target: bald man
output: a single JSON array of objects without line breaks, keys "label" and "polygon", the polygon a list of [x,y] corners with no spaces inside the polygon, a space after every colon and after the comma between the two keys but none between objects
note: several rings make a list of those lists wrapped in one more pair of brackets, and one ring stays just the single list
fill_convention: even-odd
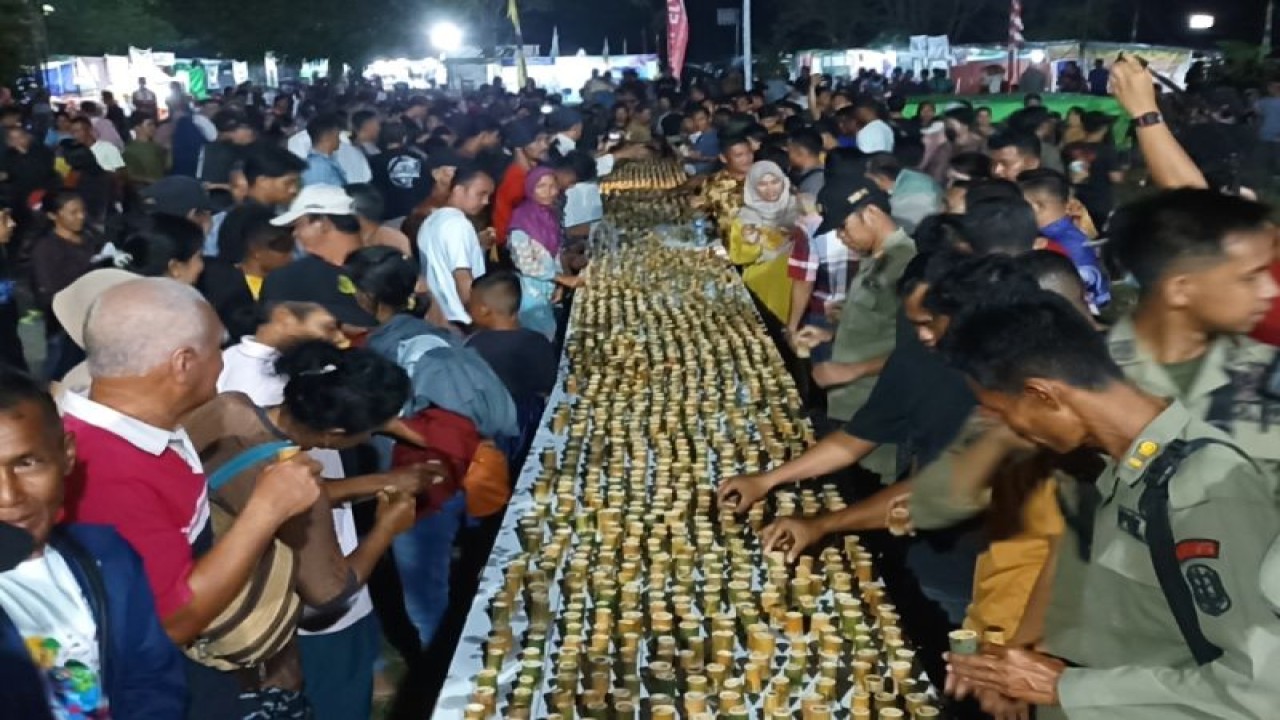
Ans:
[{"label": "bald man", "polygon": [[[169,279],[149,278],[125,282],[102,293],[90,309],[85,326],[85,343],[92,382],[87,396],[67,392],[62,400],[66,430],[74,435],[79,457],[67,485],[68,520],[113,526],[141,555],[163,627],[179,647],[193,642],[238,595],[281,524],[312,505],[320,492],[315,464],[304,459],[270,465],[258,478],[252,498],[227,532],[213,541],[204,473],[198,455],[178,419],[213,398],[222,364],[220,346],[224,331],[213,309],[193,288]],[[209,710],[223,704],[227,713],[234,713],[239,691],[233,676],[190,664],[191,706]]]}]

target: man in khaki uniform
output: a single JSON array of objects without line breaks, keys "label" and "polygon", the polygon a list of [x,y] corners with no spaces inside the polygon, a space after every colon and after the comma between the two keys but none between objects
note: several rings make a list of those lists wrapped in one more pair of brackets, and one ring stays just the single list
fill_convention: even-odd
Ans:
[{"label": "man in khaki uniform", "polygon": [[[1027,650],[988,648],[985,655],[949,656],[951,692],[979,689],[1043,706],[1041,715],[1080,718],[1270,718],[1280,706],[1280,622],[1260,590],[1263,557],[1280,533],[1280,515],[1275,504],[1277,480],[1235,449],[1223,433],[1198,420],[1183,405],[1149,394],[1127,381],[1090,324],[1055,297],[1047,295],[974,312],[949,328],[947,355],[976,384],[979,401],[1021,436],[1060,453],[1087,445],[1103,450],[1109,465],[1097,483],[1101,497],[1096,513],[1090,564],[1084,573],[1075,623],[1053,627],[1045,645],[1056,657]],[[1176,442],[1210,440],[1163,477],[1152,469]],[[1155,487],[1165,487],[1167,501],[1157,503]],[[1171,608],[1180,601],[1182,626]]]},{"label": "man in khaki uniform", "polygon": [[[814,379],[828,389],[828,416],[845,423],[865,404],[889,355],[896,343],[896,320],[899,308],[897,284],[907,265],[916,254],[915,243],[890,216],[889,196],[867,178],[837,178],[829,179],[819,196],[823,219],[818,235],[837,228],[840,240],[861,257],[858,271],[851,281],[834,338],[832,361],[814,366]],[[883,444],[860,462],[864,468],[879,475],[888,483],[896,474],[896,447]]]}]

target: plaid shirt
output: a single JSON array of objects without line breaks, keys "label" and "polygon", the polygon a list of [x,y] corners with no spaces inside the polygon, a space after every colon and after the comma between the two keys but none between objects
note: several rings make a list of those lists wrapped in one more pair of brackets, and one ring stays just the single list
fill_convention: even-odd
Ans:
[{"label": "plaid shirt", "polygon": [[812,238],[806,233],[798,233],[788,264],[788,276],[794,280],[815,283],[806,313],[825,315],[827,306],[844,301],[850,280],[857,273],[858,261],[852,257],[848,249],[838,238],[835,230]]}]

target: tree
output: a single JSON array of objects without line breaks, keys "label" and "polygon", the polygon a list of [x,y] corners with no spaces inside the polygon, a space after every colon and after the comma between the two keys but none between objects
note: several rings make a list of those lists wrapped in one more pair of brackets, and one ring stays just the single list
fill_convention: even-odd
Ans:
[{"label": "tree", "polygon": [[0,0],[0,77],[6,80],[17,75],[23,66],[35,63],[39,55],[37,49],[38,33],[31,5],[24,0]]},{"label": "tree", "polygon": [[177,31],[161,14],[162,8],[157,0],[114,0],[110,3],[99,0],[53,0],[54,10],[46,15],[45,20],[48,30],[48,50],[50,54],[93,55],[126,55],[130,46],[170,50],[183,50],[183,44]]},{"label": "tree", "polygon": [[[1007,0],[864,0],[859,3],[822,0],[790,0],[774,25],[774,37],[779,47],[799,48],[808,47],[852,47],[879,39],[917,35],[948,35],[953,42],[966,40],[979,41],[1003,40],[1005,36]],[[993,36],[992,28],[999,28],[999,38]]]}]

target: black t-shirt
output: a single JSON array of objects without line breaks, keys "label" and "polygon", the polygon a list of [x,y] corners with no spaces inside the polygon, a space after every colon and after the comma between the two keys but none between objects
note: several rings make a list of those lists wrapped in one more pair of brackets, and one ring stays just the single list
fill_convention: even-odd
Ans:
[{"label": "black t-shirt", "polygon": [[229,141],[221,140],[204,145],[199,179],[203,182],[214,184],[229,184],[232,169],[243,156],[243,148]]},{"label": "black t-shirt", "polygon": [[396,149],[369,158],[373,179],[373,184],[382,195],[386,206],[384,215],[388,219],[407,217],[416,205],[426,197],[431,185],[431,178],[426,168],[426,164],[419,153],[405,149]]},{"label": "black t-shirt", "polygon": [[477,351],[488,363],[518,403],[523,399],[548,395],[554,385],[557,374],[557,360],[554,348],[549,340],[541,334],[525,328],[504,331],[492,330],[479,331],[468,339],[467,345]]},{"label": "black t-shirt", "polygon": [[1112,145],[1105,143],[1082,143],[1068,144],[1062,151],[1064,167],[1071,182],[1075,195],[1089,212],[1096,226],[1102,229],[1114,205],[1113,186],[1110,174],[1120,169],[1117,152]]},{"label": "black t-shirt", "polygon": [[197,288],[214,309],[227,331],[229,342],[234,344],[242,337],[253,334],[257,327],[256,304],[242,272],[232,264],[216,258],[207,258],[201,275],[196,284]]},{"label": "black t-shirt", "polygon": [[938,353],[930,350],[920,343],[913,325],[899,312],[897,324],[897,342],[867,402],[846,424],[844,430],[857,437],[873,442],[898,444],[905,459],[922,466],[937,458],[954,439],[977,404],[962,374],[949,366]]}]

